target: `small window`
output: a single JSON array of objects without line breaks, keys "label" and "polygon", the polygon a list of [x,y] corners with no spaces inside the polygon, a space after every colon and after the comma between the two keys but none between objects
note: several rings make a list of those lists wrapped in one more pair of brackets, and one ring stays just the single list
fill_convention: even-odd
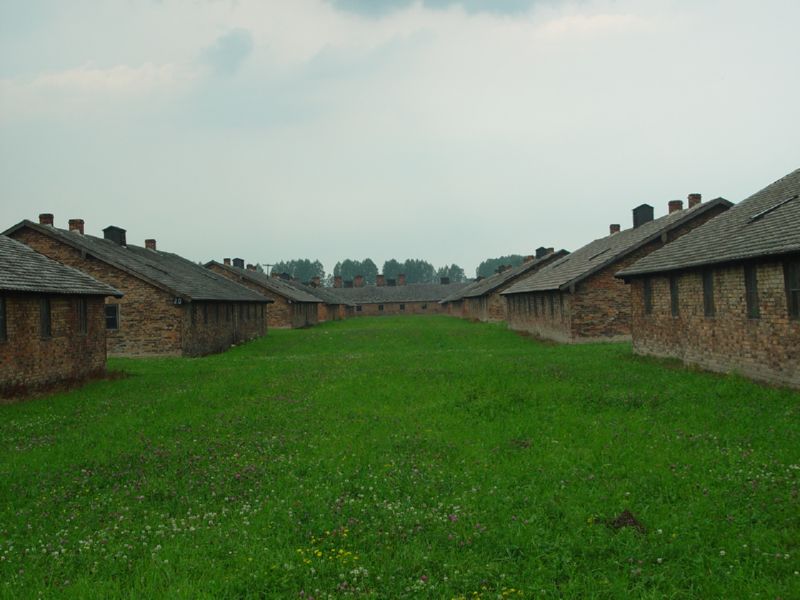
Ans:
[{"label": "small window", "polygon": [[383,311],[384,309],[384,305],[379,303],[378,308],[379,311]]},{"label": "small window", "polygon": [[362,307],[361,305],[357,305],[356,308],[356,312],[362,312]]},{"label": "small window", "polygon": [[669,278],[670,297],[671,315],[675,317],[679,316],[679,299],[678,276],[674,275]]},{"label": "small window", "polygon": [[76,307],[78,326],[78,333],[85,335],[88,331],[88,315],[87,302],[85,298],[78,298],[76,301]]},{"label": "small window", "polygon": [[652,282],[649,277],[645,277],[643,281],[643,290],[644,312],[647,316],[648,315],[652,314],[653,307],[652,298]]},{"label": "small window", "polygon": [[704,315],[707,317],[715,317],[714,289],[713,270],[709,270],[703,271],[702,277],[703,283],[703,293]]},{"label": "small window", "polygon": [[0,295],[0,341],[7,341],[7,309],[6,298]]},{"label": "small window", "polygon": [[51,311],[51,302],[49,298],[42,298],[40,302],[40,333],[42,338],[50,338],[52,334]]},{"label": "small window", "polygon": [[105,304],[105,312],[106,330],[119,330],[119,304]]},{"label": "small window", "polygon": [[786,285],[787,303],[789,315],[794,318],[800,318],[800,258],[795,258],[784,263],[784,273]]},{"label": "small window", "polygon": [[427,303],[423,303],[421,306],[422,311],[423,310],[426,310],[428,307]]},{"label": "small window", "polygon": [[401,303],[399,306],[399,310],[402,311],[406,310],[405,309],[405,304]]},{"label": "small window", "polygon": [[757,270],[755,265],[745,265],[744,270],[745,296],[747,317],[751,319],[756,319],[760,318],[760,311],[758,291]]}]

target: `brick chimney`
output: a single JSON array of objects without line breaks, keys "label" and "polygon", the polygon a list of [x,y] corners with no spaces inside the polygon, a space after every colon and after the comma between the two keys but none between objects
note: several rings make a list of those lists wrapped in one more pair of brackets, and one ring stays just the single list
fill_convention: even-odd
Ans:
[{"label": "brick chimney", "polygon": [[343,282],[341,274],[336,276],[334,276],[334,288],[342,288],[343,286]]},{"label": "brick chimney", "polygon": [[641,205],[633,209],[633,227],[637,228],[653,220],[653,206],[646,204],[641,204]]},{"label": "brick chimney", "polygon": [[386,286],[385,285],[385,276],[382,274],[378,274],[376,277],[376,285],[380,287]]},{"label": "brick chimney", "polygon": [[692,193],[688,195],[688,208],[690,209],[698,205],[702,202],[702,195],[699,193]]},{"label": "brick chimney", "polygon": [[554,251],[554,247],[548,247],[546,250],[546,255],[554,254],[555,250]]},{"label": "brick chimney", "polygon": [[126,230],[115,226],[108,226],[103,230],[104,234],[104,238],[113,242],[121,246],[126,246]]},{"label": "brick chimney", "polygon": [[69,231],[74,231],[82,235],[84,234],[84,219],[70,219],[68,222],[69,227]]},{"label": "brick chimney", "polygon": [[353,283],[354,287],[359,288],[363,287],[364,285],[364,279],[363,275],[356,275],[354,278]]},{"label": "brick chimney", "polygon": [[386,280],[387,286],[392,287],[396,287],[397,283],[397,280],[394,278],[389,278]]},{"label": "brick chimney", "polygon": [[620,224],[610,224],[609,229],[610,236],[611,235],[616,234],[620,232],[621,228]]},{"label": "brick chimney", "polygon": [[285,272],[281,272],[283,273],[280,273],[280,278],[285,281],[290,281],[291,279],[291,275]]},{"label": "brick chimney", "polygon": [[256,271],[256,268],[254,264],[247,264],[246,269],[248,271]]},{"label": "brick chimney", "polygon": [[536,249],[535,255],[537,259],[546,256],[548,250],[544,247],[540,247]]},{"label": "brick chimney", "polygon": [[398,274],[397,277],[397,285],[400,286],[405,286],[406,284],[406,275],[404,274]]},{"label": "brick chimney", "polygon": [[243,259],[239,258],[234,258],[232,262],[233,262],[233,266],[236,268],[243,269],[245,268],[245,263]]},{"label": "brick chimney", "polygon": [[318,276],[313,276],[310,282],[311,286],[316,287],[320,287],[320,277]]},{"label": "brick chimney", "polygon": [[44,225],[48,225],[53,226],[54,222],[54,215],[51,213],[40,213],[39,216],[39,224]]},{"label": "brick chimney", "polygon": [[679,211],[683,209],[683,200],[672,200],[668,202],[668,213],[671,214],[675,212]]},{"label": "brick chimney", "polygon": [[223,264],[227,266],[231,266],[231,259],[229,258],[224,258],[223,260]]},{"label": "brick chimney", "polygon": [[354,287],[353,282],[353,280],[345,280],[344,283],[344,288],[352,288]]},{"label": "brick chimney", "polygon": [[155,239],[146,239],[145,242],[145,247],[148,249],[155,251],[157,250],[157,243]]},{"label": "brick chimney", "polygon": [[536,259],[534,255],[528,255],[524,257],[523,263],[529,263]]},{"label": "brick chimney", "polygon": [[450,278],[448,277],[441,277],[440,281],[441,285],[449,285],[450,283]]},{"label": "brick chimney", "polygon": [[270,277],[273,278],[280,278],[280,273],[276,272],[278,271],[273,271],[270,273]]}]

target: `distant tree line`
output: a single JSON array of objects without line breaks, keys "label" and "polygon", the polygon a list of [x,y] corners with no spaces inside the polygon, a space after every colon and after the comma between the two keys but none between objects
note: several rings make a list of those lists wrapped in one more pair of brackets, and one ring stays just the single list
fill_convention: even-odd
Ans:
[{"label": "distant tree line", "polygon": [[293,260],[281,261],[271,266],[271,272],[280,274],[286,273],[291,277],[303,282],[309,282],[314,277],[320,277],[321,281],[325,276],[325,272],[323,264],[318,260],[312,261],[308,259],[295,259]]},{"label": "distant tree line", "polygon": [[516,266],[521,265],[524,259],[523,255],[513,254],[496,258],[489,258],[480,263],[476,270],[476,276],[481,277],[487,277],[497,272],[497,270],[500,266],[507,265]]},{"label": "distant tree line", "polygon": [[[307,282],[316,277],[330,285],[334,276],[341,276],[343,280],[352,280],[358,275],[364,276],[366,284],[376,284],[377,276],[380,272],[388,279],[397,279],[398,274],[405,274],[407,283],[432,283],[437,282],[443,277],[448,277],[451,283],[458,283],[466,281],[465,270],[456,264],[442,266],[437,269],[430,262],[419,259],[407,259],[401,262],[395,259],[390,259],[384,262],[382,272],[372,259],[366,258],[362,260],[354,259],[347,259],[337,262],[334,267],[332,275],[326,279],[326,273],[320,260],[298,259],[280,261],[270,267],[272,273],[286,273],[291,277],[303,282]],[[258,269],[262,270],[261,265],[256,265]]]}]

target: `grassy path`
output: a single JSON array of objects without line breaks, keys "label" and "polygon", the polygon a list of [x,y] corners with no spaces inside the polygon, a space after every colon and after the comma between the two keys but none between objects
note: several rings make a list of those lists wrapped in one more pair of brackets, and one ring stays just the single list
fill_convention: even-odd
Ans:
[{"label": "grassy path", "polygon": [[[416,598],[799,598],[800,586],[800,393],[759,386],[742,379],[686,371],[670,364],[633,357],[627,345],[555,346],[520,337],[500,327],[436,317],[353,319],[302,331],[273,331],[264,339],[216,356],[199,359],[112,360],[110,367],[128,372],[127,379],[94,383],[77,391],[0,408],[0,597],[47,597]],[[626,508],[642,527],[608,525]]]}]

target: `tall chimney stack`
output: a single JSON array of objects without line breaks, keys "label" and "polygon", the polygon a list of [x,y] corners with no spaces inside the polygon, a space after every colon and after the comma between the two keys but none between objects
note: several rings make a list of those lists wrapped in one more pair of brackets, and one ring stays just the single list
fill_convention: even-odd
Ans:
[{"label": "tall chimney stack", "polygon": [[40,213],[39,216],[39,224],[44,225],[48,225],[52,226],[54,223],[54,215],[51,213]]},{"label": "tall chimney stack", "polygon": [[698,193],[692,193],[688,195],[688,208],[692,208],[698,205],[702,202],[702,195]]},{"label": "tall chimney stack", "polygon": [[397,277],[397,285],[400,286],[405,286],[406,284],[406,275],[404,274],[398,274]]},{"label": "tall chimney stack", "polygon": [[609,229],[610,236],[611,235],[619,233],[620,233],[621,229],[621,228],[620,224],[610,224]]},{"label": "tall chimney stack", "polygon": [[150,250],[156,251],[157,249],[157,244],[156,239],[146,239],[145,242],[145,247]]},{"label": "tall chimney stack", "polygon": [[675,212],[679,211],[683,209],[683,200],[672,200],[668,202],[668,213],[671,214]]},{"label": "tall chimney stack", "polygon": [[524,257],[523,262],[523,263],[527,263],[532,262],[535,258],[535,256],[533,255],[528,255]]},{"label": "tall chimney stack", "polygon": [[334,277],[334,288],[342,288],[343,286],[343,280],[341,275],[337,275],[335,276]]},{"label": "tall chimney stack", "polygon": [[247,264],[246,270],[249,271],[256,271],[256,268],[254,264]]},{"label": "tall chimney stack", "polygon": [[546,255],[549,255],[554,254],[555,250],[554,251],[554,247],[548,247],[547,250]]},{"label": "tall chimney stack", "polygon": [[224,258],[223,260],[223,264],[227,266],[231,266],[231,259],[229,258]]},{"label": "tall chimney stack", "polygon": [[356,275],[354,278],[353,284],[355,288],[360,288],[364,286],[364,279],[363,275]]},{"label": "tall chimney stack", "polygon": [[378,274],[376,277],[376,286],[381,287],[385,286],[385,278],[384,274]]},{"label": "tall chimney stack", "polygon": [[441,285],[449,285],[450,283],[450,278],[448,277],[441,277],[440,280]]},{"label": "tall chimney stack", "polygon": [[121,246],[126,246],[126,230],[115,226],[108,226],[103,230],[104,234],[104,238],[117,244]]},{"label": "tall chimney stack", "polygon": [[653,220],[653,206],[646,204],[641,204],[641,205],[633,209],[633,227],[637,228]]},{"label": "tall chimney stack", "polygon": [[233,266],[236,268],[243,269],[245,268],[245,263],[243,259],[241,258],[234,258],[232,262],[233,262]]},{"label": "tall chimney stack", "polygon": [[548,250],[544,247],[540,247],[536,249],[535,255],[537,259],[546,256]]},{"label": "tall chimney stack", "polygon": [[310,282],[313,287],[320,287],[320,277],[318,276],[313,276]]},{"label": "tall chimney stack", "polygon": [[69,227],[69,231],[75,231],[82,235],[84,234],[84,219],[71,219],[68,221]]}]

